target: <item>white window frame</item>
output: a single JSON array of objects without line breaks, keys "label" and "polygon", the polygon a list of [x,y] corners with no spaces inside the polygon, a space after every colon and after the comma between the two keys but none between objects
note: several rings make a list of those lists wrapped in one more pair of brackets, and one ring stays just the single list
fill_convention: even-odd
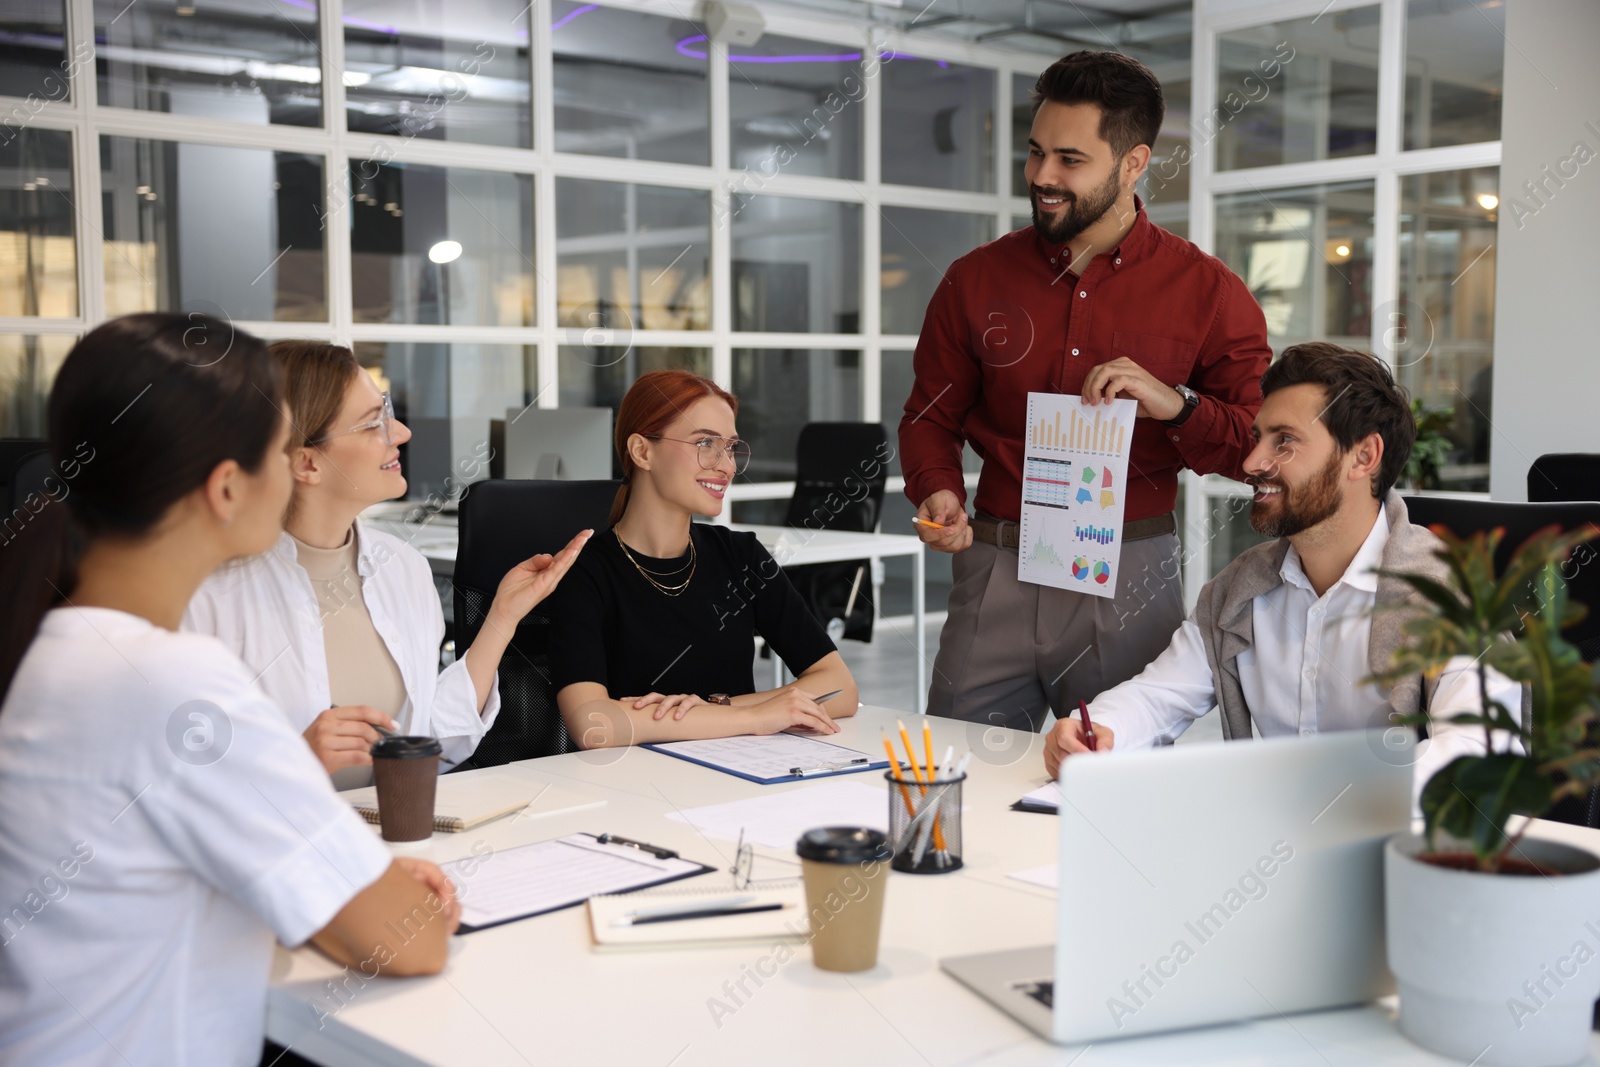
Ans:
[{"label": "white window frame", "polygon": [[[1352,180],[1374,181],[1374,256],[1371,276],[1372,334],[1369,340],[1372,352],[1386,357],[1384,337],[1399,304],[1400,179],[1413,175],[1501,165],[1501,141],[1403,151],[1406,0],[1199,0],[1194,11],[1192,116],[1210,116],[1217,103],[1217,43],[1219,35],[1283,21],[1320,17],[1350,9],[1378,6],[1380,15],[1376,151],[1371,155],[1216,172],[1212,147],[1191,130],[1190,240],[1215,255],[1216,197],[1233,193],[1289,189]],[[1207,514],[1250,492],[1243,484],[1218,476],[1201,476],[1185,470],[1185,538],[1184,587],[1191,610],[1203,585],[1210,577],[1210,540],[1216,529],[1207,525]]]}]

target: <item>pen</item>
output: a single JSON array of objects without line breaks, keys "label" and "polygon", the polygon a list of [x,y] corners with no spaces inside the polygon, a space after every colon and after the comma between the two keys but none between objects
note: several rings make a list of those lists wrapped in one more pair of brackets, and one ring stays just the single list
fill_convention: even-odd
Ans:
[{"label": "pen", "polygon": [[697,900],[687,904],[672,905],[637,909],[619,917],[613,923],[620,924],[625,921],[670,916],[691,912],[737,908],[754,902],[757,898],[752,895],[739,895],[712,900]]},{"label": "pen", "polygon": [[781,910],[791,905],[784,903],[770,903],[760,905],[725,908],[715,908],[636,918],[629,920],[617,919],[613,925],[634,926],[648,924],[713,917],[739,915]]},{"label": "pen", "polygon": [[946,529],[944,525],[930,520],[926,520],[919,517],[913,517],[912,523],[925,526],[935,529]]},{"label": "pen", "polygon": [[866,765],[871,761],[867,756],[843,761],[836,764],[819,766],[810,768],[794,767],[790,768],[789,774],[796,777],[803,777],[809,774],[833,773],[849,767]]},{"label": "pen", "polygon": [[1079,706],[1081,716],[1083,721],[1085,740],[1090,751],[1097,751],[1097,742],[1093,725],[1086,702],[1080,699]]},{"label": "pen", "polygon": [[603,833],[595,838],[599,843],[630,847],[650,854],[659,859],[672,859],[678,857],[678,852],[662,848],[609,833]]},{"label": "pen", "polygon": [[843,690],[839,689],[815,698],[815,703],[819,704],[819,705],[841,694]]}]

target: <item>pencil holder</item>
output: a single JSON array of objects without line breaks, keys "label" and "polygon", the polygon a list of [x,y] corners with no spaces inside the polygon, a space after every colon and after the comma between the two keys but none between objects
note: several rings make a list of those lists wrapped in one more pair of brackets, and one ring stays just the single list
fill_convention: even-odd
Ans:
[{"label": "pencil holder", "polygon": [[893,854],[891,869],[908,873],[941,874],[962,868],[962,787],[966,777],[965,773],[920,784],[912,778],[901,778],[892,770],[885,775],[889,788],[889,839]]}]

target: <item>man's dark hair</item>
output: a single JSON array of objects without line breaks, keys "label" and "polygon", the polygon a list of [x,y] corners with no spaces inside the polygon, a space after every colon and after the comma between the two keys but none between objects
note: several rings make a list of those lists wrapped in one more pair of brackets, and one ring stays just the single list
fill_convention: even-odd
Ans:
[{"label": "man's dark hair", "polygon": [[1325,342],[1310,342],[1288,347],[1263,375],[1260,388],[1264,397],[1283,388],[1303,384],[1319,385],[1325,390],[1324,409],[1320,417],[1342,450],[1347,451],[1358,441],[1375,432],[1384,440],[1384,451],[1379,470],[1373,476],[1373,494],[1381,501],[1401,476],[1415,440],[1416,423],[1405,391],[1397,385],[1388,367],[1373,355]]},{"label": "man's dark hair", "polygon": [[1067,105],[1094,104],[1102,110],[1098,134],[1110,144],[1116,157],[1120,159],[1135,146],[1142,144],[1153,148],[1164,118],[1165,106],[1160,82],[1150,70],[1138,61],[1122,53],[1106,51],[1078,51],[1055,62],[1039,76],[1031,95],[1034,115],[1045,101]]}]

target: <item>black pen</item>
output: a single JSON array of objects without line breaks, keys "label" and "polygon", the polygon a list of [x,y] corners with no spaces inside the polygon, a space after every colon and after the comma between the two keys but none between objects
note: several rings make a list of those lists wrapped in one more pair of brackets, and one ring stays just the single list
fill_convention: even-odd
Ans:
[{"label": "black pen", "polygon": [[652,855],[659,859],[672,859],[677,858],[679,854],[675,851],[648,844],[609,833],[603,833],[595,838],[599,843],[616,845],[634,848]]},{"label": "black pen", "polygon": [[870,757],[862,757],[853,759],[834,764],[810,768],[792,767],[789,772],[792,777],[803,777],[809,774],[836,773],[851,767],[869,765]]},{"label": "black pen", "polygon": [[631,926],[712,917],[739,915],[780,910],[789,906],[783,903],[760,904],[760,905],[725,908],[717,908],[642,917],[628,920],[627,924]]}]

